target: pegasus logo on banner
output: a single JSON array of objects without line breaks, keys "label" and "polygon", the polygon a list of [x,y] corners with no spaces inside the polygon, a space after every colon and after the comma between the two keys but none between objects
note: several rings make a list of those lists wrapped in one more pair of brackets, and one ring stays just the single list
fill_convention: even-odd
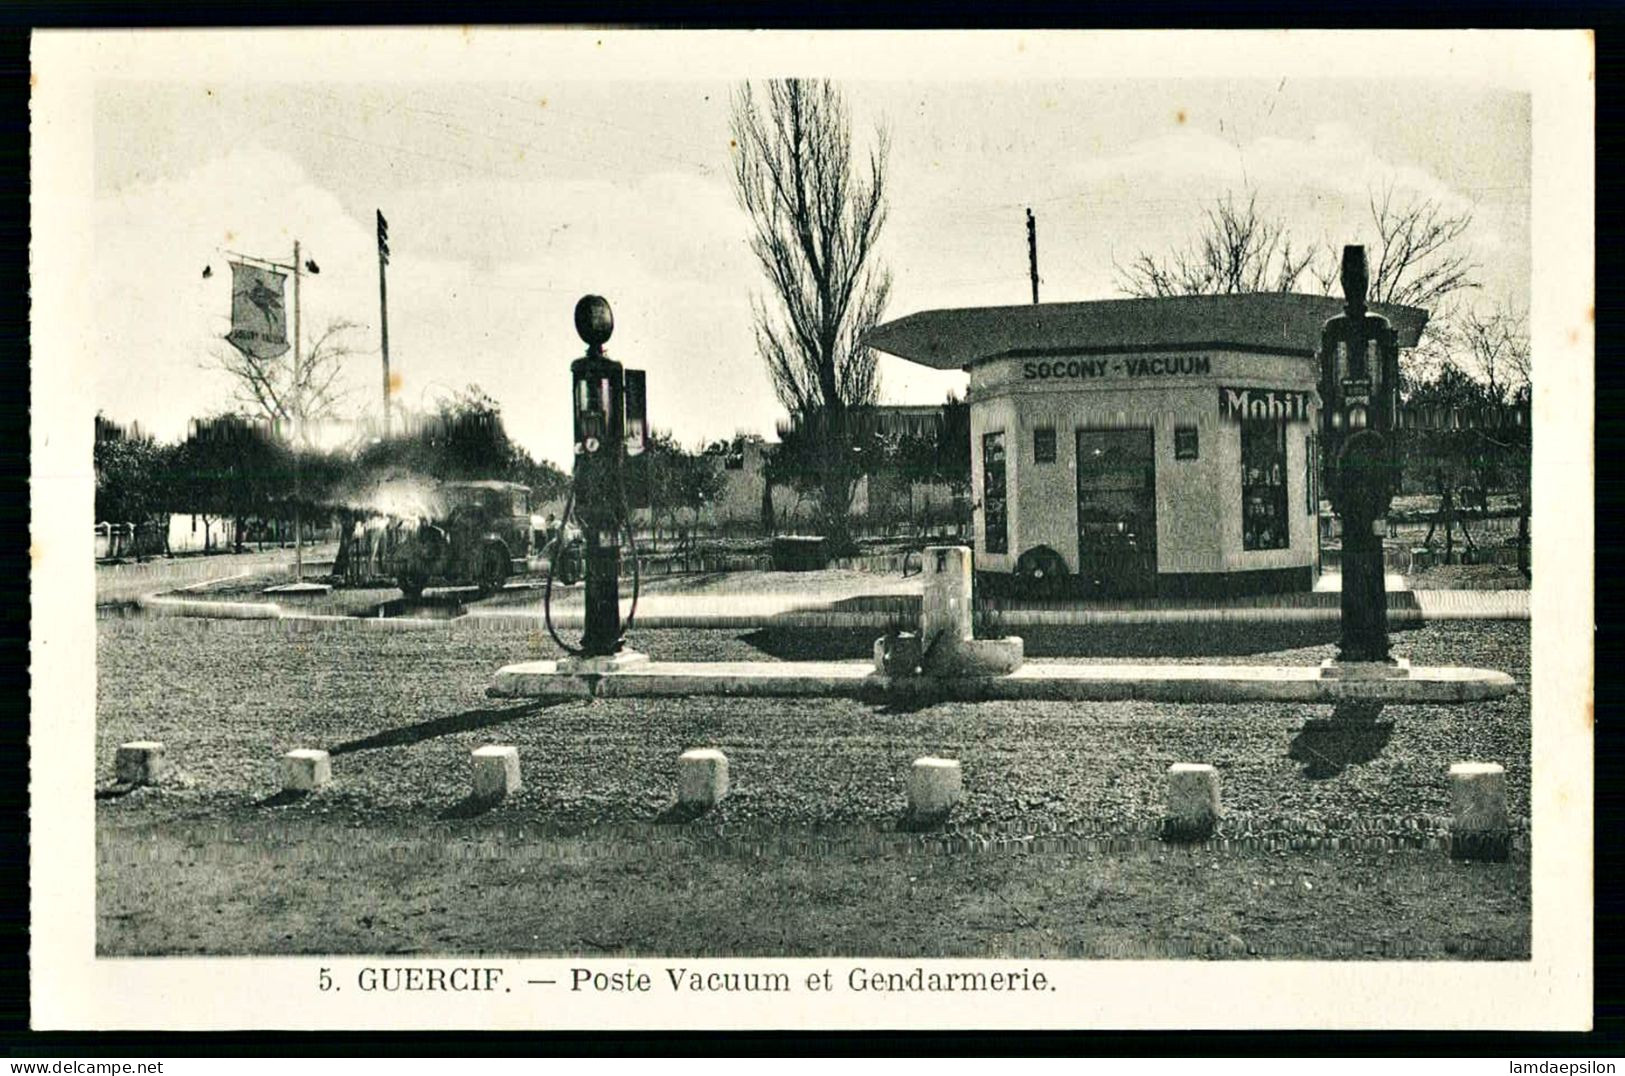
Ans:
[{"label": "pegasus logo on banner", "polygon": [[232,326],[226,340],[250,358],[258,360],[275,358],[288,350],[283,293],[284,275],[271,270],[239,263],[232,263],[233,285],[231,318]]},{"label": "pegasus logo on banner", "polygon": [[267,286],[263,279],[256,277],[249,288],[242,293],[248,301],[260,310],[269,326],[279,327],[282,316],[282,296],[279,291]]}]

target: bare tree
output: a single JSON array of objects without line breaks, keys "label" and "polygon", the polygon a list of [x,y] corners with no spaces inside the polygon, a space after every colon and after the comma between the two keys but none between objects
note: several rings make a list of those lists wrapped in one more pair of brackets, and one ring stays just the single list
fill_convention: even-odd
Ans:
[{"label": "bare tree", "polygon": [[1510,311],[1497,309],[1487,313],[1474,309],[1459,319],[1460,350],[1470,371],[1486,383],[1493,402],[1513,402],[1528,392],[1530,385],[1530,345],[1525,317]]},{"label": "bare tree", "polygon": [[875,247],[885,220],[886,133],[878,129],[866,162],[854,166],[849,111],[840,91],[828,81],[778,80],[768,83],[764,96],[747,83],[733,94],[734,177],[736,197],[751,219],[750,245],[769,283],[769,296],[753,298],[755,340],[778,396],[794,422],[808,427],[823,447],[823,513],[826,533],[837,547],[849,544],[848,513],[858,473],[852,458],[849,410],[876,402],[879,387],[875,353],[862,345],[862,335],[880,320],[889,294],[891,275],[875,258]]},{"label": "bare tree", "polygon": [[1413,196],[1397,201],[1392,183],[1369,193],[1369,207],[1377,235],[1375,268],[1370,279],[1370,301],[1433,308],[1460,291],[1479,287],[1474,275],[1478,268],[1462,241],[1473,220],[1471,210],[1452,212],[1435,198]]},{"label": "bare tree", "polygon": [[311,423],[332,417],[349,392],[340,382],[345,360],[358,352],[349,343],[349,334],[360,327],[354,322],[335,318],[317,335],[307,339],[296,360],[293,348],[274,358],[256,358],[228,345],[217,350],[210,365],[227,373],[234,380],[233,400],[246,411],[270,421],[291,426],[294,431],[302,431]]},{"label": "bare tree", "polygon": [[[1135,297],[1289,291],[1302,287],[1319,294],[1337,294],[1342,242],[1317,247],[1298,247],[1283,222],[1258,212],[1256,191],[1240,206],[1232,191],[1207,209],[1194,243],[1163,258],[1143,251],[1126,267],[1118,267],[1119,289]],[[1398,195],[1392,184],[1369,190],[1368,205],[1375,238],[1370,301],[1432,308],[1435,323],[1448,319],[1450,311],[1439,307],[1459,292],[1478,287],[1475,264],[1463,241],[1472,221],[1471,210],[1451,211],[1438,198]]]},{"label": "bare tree", "polygon": [[1309,270],[1317,254],[1313,247],[1295,249],[1291,236],[1281,221],[1259,215],[1256,192],[1250,193],[1244,206],[1238,204],[1232,191],[1206,210],[1200,232],[1194,245],[1161,258],[1143,251],[1126,267],[1116,267],[1121,290],[1136,297],[1293,291]]},{"label": "bare tree", "polygon": [[[356,352],[348,343],[348,334],[360,326],[346,319],[333,319],[315,337],[307,337],[303,347],[293,348],[274,358],[256,358],[227,343],[212,354],[212,367],[225,371],[234,380],[233,399],[246,412],[269,422],[293,443],[295,452],[293,474],[294,505],[293,522],[296,533],[302,527],[299,508],[300,472],[296,454],[312,446],[313,425],[334,416],[340,403],[349,394],[340,381],[345,359]],[[341,541],[338,564],[342,567],[347,561],[350,530],[348,515],[341,512]],[[244,515],[235,518],[234,544],[241,551],[245,527]]]}]

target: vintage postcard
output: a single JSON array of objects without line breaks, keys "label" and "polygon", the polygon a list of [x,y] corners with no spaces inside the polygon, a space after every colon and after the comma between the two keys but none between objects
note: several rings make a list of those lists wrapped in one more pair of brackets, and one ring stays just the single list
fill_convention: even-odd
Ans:
[{"label": "vintage postcard", "polygon": [[32,41],[32,1024],[44,1028],[1585,1028],[1592,1022],[1593,42],[1578,32],[766,32],[468,29],[41,33]]}]

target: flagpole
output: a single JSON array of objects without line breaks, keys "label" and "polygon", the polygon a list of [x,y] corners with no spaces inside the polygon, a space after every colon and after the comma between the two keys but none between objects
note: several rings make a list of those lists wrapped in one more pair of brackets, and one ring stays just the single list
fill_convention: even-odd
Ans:
[{"label": "flagpole", "polygon": [[[294,456],[293,461],[295,492],[294,514],[295,536],[295,584],[304,583],[303,574],[299,444],[303,415],[297,413],[294,417]],[[294,293],[294,364],[293,371],[296,387],[302,383],[301,357],[300,288],[301,267],[299,242],[296,238],[294,242],[293,261]],[[300,400],[297,391],[294,399]]]}]

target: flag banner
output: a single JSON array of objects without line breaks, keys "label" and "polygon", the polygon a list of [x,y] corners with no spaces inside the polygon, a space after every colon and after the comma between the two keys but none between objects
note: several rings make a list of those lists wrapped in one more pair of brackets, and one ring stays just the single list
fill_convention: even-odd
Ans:
[{"label": "flag banner", "polygon": [[277,357],[289,350],[284,301],[285,274],[233,261],[231,265],[233,276],[231,327],[226,340],[250,358],[263,360]]}]

